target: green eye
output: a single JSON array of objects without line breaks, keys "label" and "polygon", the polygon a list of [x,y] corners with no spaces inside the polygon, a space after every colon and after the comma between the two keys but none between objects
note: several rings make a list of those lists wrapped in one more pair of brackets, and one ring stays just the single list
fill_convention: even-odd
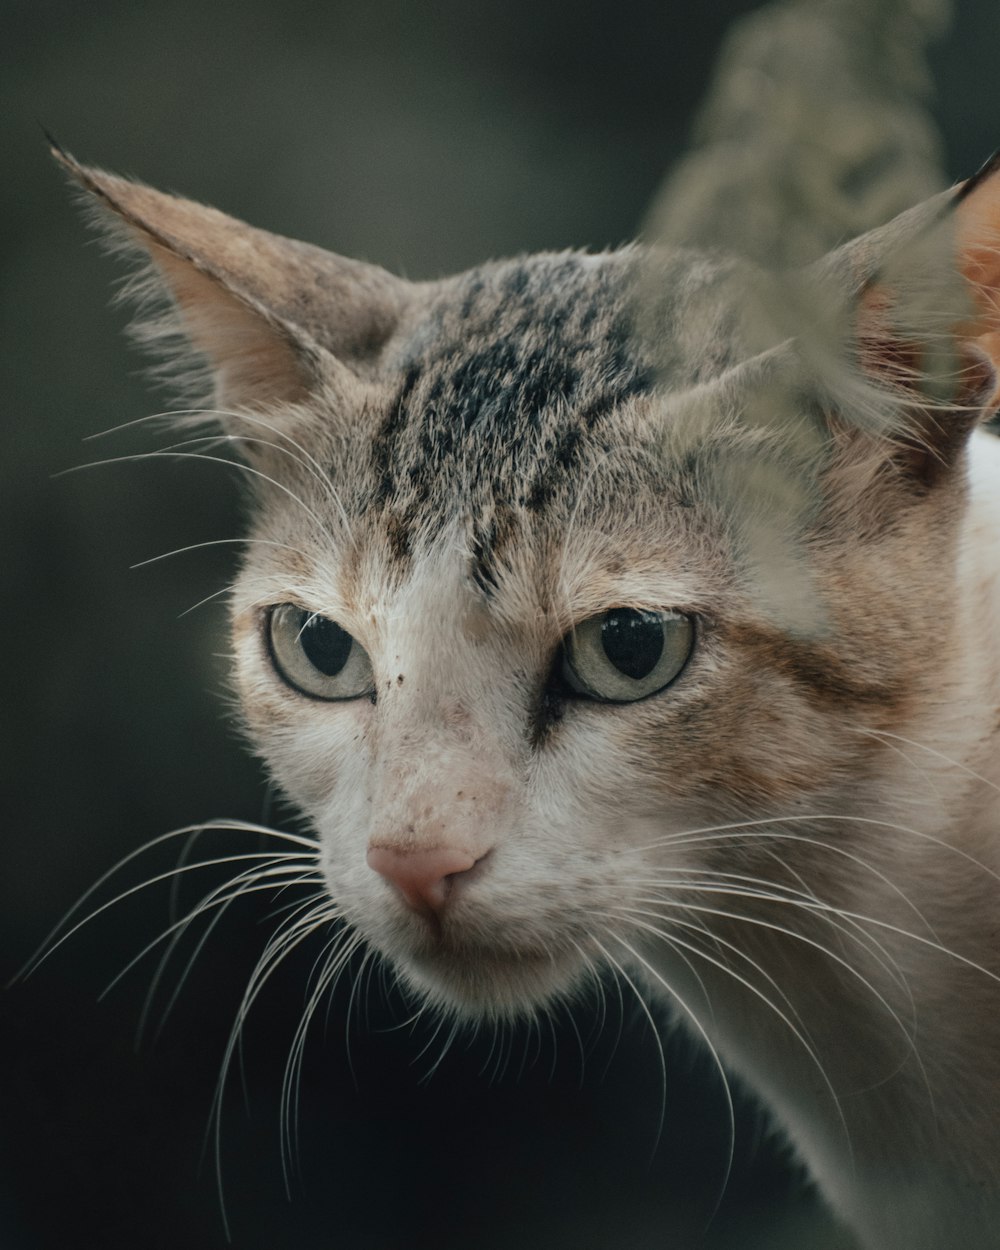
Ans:
[{"label": "green eye", "polygon": [[693,650],[694,628],[691,617],[675,611],[645,611],[617,608],[581,622],[563,639],[561,677],[570,690],[579,695],[603,702],[633,702],[663,689],[679,675]]},{"label": "green eye", "polygon": [[268,633],[271,656],[276,669],[288,684],[304,694],[323,700],[349,700],[370,694],[374,687],[373,671],[367,652],[352,636],[333,620],[290,604],[283,604],[271,609],[268,620]]}]

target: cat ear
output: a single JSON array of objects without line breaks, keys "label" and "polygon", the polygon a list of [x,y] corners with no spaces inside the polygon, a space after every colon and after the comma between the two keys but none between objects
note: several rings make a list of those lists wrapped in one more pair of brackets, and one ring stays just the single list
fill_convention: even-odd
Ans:
[{"label": "cat ear", "polygon": [[1000,398],[1000,159],[994,158],[973,178],[842,249],[855,284],[853,324],[857,360],[863,377],[875,383],[875,408],[880,406],[896,472],[905,480],[926,488],[941,480],[956,463],[973,428],[996,411]]},{"label": "cat ear", "polygon": [[322,386],[355,386],[371,372],[416,288],[384,270],[252,227],[219,211],[83,165],[54,145],[52,153],[95,203],[100,226],[116,242],[151,262],[126,292],[161,311],[166,296],[166,316],[140,320],[135,333],[167,357],[167,372],[182,381],[207,361],[217,409],[272,409],[276,404],[301,402]]}]

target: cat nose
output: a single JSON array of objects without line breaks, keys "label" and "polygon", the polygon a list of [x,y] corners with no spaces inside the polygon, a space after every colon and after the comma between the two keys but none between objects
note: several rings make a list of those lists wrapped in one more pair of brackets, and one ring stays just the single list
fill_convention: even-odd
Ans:
[{"label": "cat nose", "polygon": [[367,854],[367,864],[397,889],[412,910],[435,922],[439,920],[446,904],[456,877],[466,872],[484,857],[474,855],[465,849],[445,846],[426,849],[400,849],[384,845],[371,847]]}]

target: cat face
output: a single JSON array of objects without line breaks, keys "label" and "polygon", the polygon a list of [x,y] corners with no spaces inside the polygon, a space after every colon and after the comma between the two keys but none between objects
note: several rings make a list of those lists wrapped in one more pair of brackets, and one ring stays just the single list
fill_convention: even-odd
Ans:
[{"label": "cat face", "polygon": [[[306,813],[319,839],[323,873],[337,908],[422,996],[460,1016],[517,1016],[573,991],[599,968],[702,923],[689,906],[670,919],[662,895],[741,878],[783,887],[808,878],[816,849],[803,834],[813,813],[891,812],[891,760],[879,735],[921,722],[943,685],[939,639],[954,622],[955,543],[964,500],[963,441],[994,386],[983,355],[964,358],[944,417],[906,376],[917,335],[886,324],[899,288],[873,284],[872,240],[827,267],[849,313],[855,388],[885,420],[872,435],[801,352],[773,340],[762,351],[733,292],[740,268],[688,254],[554,255],[488,266],[440,283],[414,284],[251,229],[211,211],[77,167],[74,171],[146,247],[175,304],[174,326],[212,363],[223,431],[244,456],[256,498],[247,553],[232,596],[236,678],[249,735],[281,786]],[[779,842],[787,819],[800,831],[793,847]],[[839,836],[846,863],[854,835],[848,822]],[[969,321],[961,344],[984,328]]]},{"label": "cat face", "polygon": [[[927,614],[947,628],[950,578],[912,560],[924,526],[935,525],[938,556],[949,546],[958,486],[942,488],[932,504],[896,508],[892,529],[868,537],[860,560],[847,519],[823,504],[825,458],[780,475],[771,534],[757,520],[763,487],[742,508],[714,437],[671,457],[662,430],[689,422],[691,406],[710,406],[710,431],[731,411],[741,417],[774,392],[770,377],[737,369],[679,404],[663,394],[652,365],[621,331],[638,257],[627,256],[540,258],[473,272],[436,291],[386,358],[376,388],[347,419],[339,396],[319,421],[342,430],[334,463],[296,464],[292,445],[268,464],[279,477],[262,504],[233,601],[238,683],[250,734],[284,790],[305,810],[321,841],[325,880],[342,912],[422,995],[459,1014],[517,1015],[572,989],[616,949],[612,932],[643,942],[643,914],[662,880],[690,881],[735,867],[732,845],[684,836],[695,830],[814,811],[872,810],[884,772],[883,754],[857,728],[891,729],[915,714],[935,666]],[[669,662],[647,686],[616,668],[609,626],[616,612],[657,632]],[[762,593],[753,525],[760,543],[782,539],[788,574],[805,604]],[[313,614],[343,631],[364,658],[351,686],[324,685],[348,643],[328,663]],[[747,839],[736,857],[743,873],[774,875],[773,845]],[[771,448],[742,447],[741,471],[775,469]],[[590,686],[572,678],[588,633],[593,636]],[[801,395],[801,420],[820,420]],[[300,610],[281,625],[282,604]]]}]

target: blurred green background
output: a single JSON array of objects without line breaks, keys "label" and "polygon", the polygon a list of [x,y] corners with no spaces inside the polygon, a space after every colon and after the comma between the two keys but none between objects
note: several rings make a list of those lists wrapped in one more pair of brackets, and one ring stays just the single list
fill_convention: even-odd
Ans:
[{"label": "blurred green background", "polygon": [[[215,816],[282,819],[225,718],[224,611],[218,602],[181,614],[225,583],[235,553],[220,546],[133,571],[130,565],[170,549],[239,532],[235,483],[214,466],[135,463],[52,476],[91,459],[151,448],[141,431],[85,445],[84,438],[160,407],[119,333],[128,317],[107,298],[117,268],[90,242],[41,138],[44,124],[77,156],[219,206],[256,224],[425,278],[493,256],[540,248],[613,245],[631,237],[662,175],[682,149],[722,33],[751,3],[557,0],[402,0],[91,1],[7,0],[0,7],[0,108],[4,156],[0,195],[3,441],[4,709],[0,975],[6,981],[82,891],[118,858],[160,832]],[[252,1250],[562,1247],[585,1249],[844,1247],[750,1109],[741,1105],[732,1180],[713,1218],[728,1155],[723,1104],[711,1066],[675,1038],[670,1041],[662,1133],[659,1056],[634,1011],[595,1042],[564,1020],[540,1043],[511,1040],[509,1062],[482,1040],[457,1045],[428,1081],[430,1032],[405,1030],[375,989],[364,1021],[343,993],[309,1041],[302,1097],[302,1172],[288,1201],[282,1186],[277,1125],[280,1080],[312,955],[303,953],[262,999],[247,1030],[245,1106],[235,1079],[225,1104],[221,1160],[235,1246]],[[214,934],[159,1041],[135,1051],[132,1042],[152,968],[147,962],[99,1002],[104,985],[167,921],[167,894],[153,892],[107,913],[0,1000],[0,1250],[206,1248],[224,1246],[211,1161],[200,1157],[221,1054],[243,985],[268,932],[262,907],[239,910]],[[969,174],[1000,140],[995,74],[1000,5],[967,0],[932,57],[949,177]]]}]

